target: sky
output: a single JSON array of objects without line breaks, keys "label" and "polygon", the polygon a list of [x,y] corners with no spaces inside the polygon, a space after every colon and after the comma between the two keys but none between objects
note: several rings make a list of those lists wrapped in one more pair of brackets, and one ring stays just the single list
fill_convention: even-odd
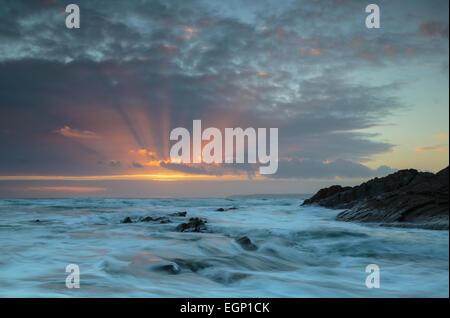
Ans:
[{"label": "sky", "polygon": [[[0,197],[220,197],[236,194],[271,193],[312,193],[323,187],[335,184],[352,185],[406,168],[437,172],[449,164],[449,1],[388,0],[375,2],[381,9],[380,29],[368,29],[365,25],[367,2],[357,0],[283,1],[266,0],[112,1],[62,1],[54,0],[28,1],[2,0],[0,14]],[[179,164],[170,160],[170,131],[178,126],[192,130],[192,121],[202,119],[202,128],[279,128],[279,158],[277,174],[261,176],[255,164]],[[70,2],[79,5],[81,21],[79,30],[65,28],[66,7]]]}]

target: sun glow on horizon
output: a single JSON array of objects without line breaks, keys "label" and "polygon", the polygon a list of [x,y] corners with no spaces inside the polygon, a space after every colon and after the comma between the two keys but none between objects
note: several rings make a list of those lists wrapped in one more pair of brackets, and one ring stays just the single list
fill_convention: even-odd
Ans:
[{"label": "sun glow on horizon", "polygon": [[60,180],[65,181],[91,181],[114,180],[138,180],[161,181],[191,180],[209,180],[216,179],[219,177],[223,180],[241,180],[248,179],[248,175],[221,175],[189,174],[125,174],[121,175],[112,175],[90,176],[49,176],[27,175],[5,176],[0,176],[0,181],[31,181],[35,180],[42,181],[56,181]]}]

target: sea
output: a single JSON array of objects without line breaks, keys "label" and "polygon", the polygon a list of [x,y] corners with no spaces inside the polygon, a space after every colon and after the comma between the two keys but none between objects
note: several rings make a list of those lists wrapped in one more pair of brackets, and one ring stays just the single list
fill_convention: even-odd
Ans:
[{"label": "sea", "polygon": [[[406,228],[384,227],[377,224],[348,223],[334,220],[340,211],[311,206],[303,207],[301,198],[264,197],[201,199],[0,199],[0,297],[301,297],[449,297],[449,232]],[[177,232],[176,227],[194,217],[206,219],[206,232]],[[247,237],[253,245],[251,249],[239,243],[241,237]],[[141,222],[142,218],[150,216],[155,219],[166,217],[164,222],[157,221]],[[376,276],[379,285],[366,284]],[[173,216],[174,213],[185,211],[187,216]],[[134,223],[121,223],[128,216]]]}]

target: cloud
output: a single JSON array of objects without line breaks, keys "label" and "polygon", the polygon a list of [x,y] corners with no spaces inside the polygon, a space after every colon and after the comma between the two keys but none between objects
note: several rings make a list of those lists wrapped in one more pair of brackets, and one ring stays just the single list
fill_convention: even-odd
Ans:
[{"label": "cloud", "polygon": [[441,133],[437,133],[433,135],[433,138],[438,139],[442,139],[447,138],[449,137],[449,133],[444,133],[445,132]]},{"label": "cloud", "polygon": [[[0,134],[0,148],[9,150],[0,157],[0,173],[93,174],[126,173],[140,165],[147,169],[162,169],[218,175],[229,173],[253,175],[253,167],[215,167],[174,165],[158,162],[168,159],[169,131],[176,127],[191,127],[193,119],[201,119],[205,127],[279,127],[280,156],[301,160],[308,157],[310,172],[303,169],[305,163],[291,166],[297,176],[350,175],[342,162],[365,162],[374,155],[391,151],[394,145],[375,134],[364,133],[365,129],[384,124],[393,112],[400,113],[404,107],[398,95],[404,84],[395,82],[390,75],[398,65],[418,65],[417,61],[448,62],[448,43],[416,31],[419,25],[439,16],[425,11],[422,18],[411,14],[412,10],[394,2],[385,2],[383,33],[363,28],[361,5],[350,1],[338,6],[335,0],[319,4],[311,1],[278,3],[247,1],[236,10],[226,1],[148,1],[102,5],[100,1],[79,1],[83,16],[81,28],[75,32],[64,32],[64,16],[58,3],[41,6],[25,1],[9,1],[1,12],[0,47],[0,127],[9,134]],[[360,176],[376,173],[361,166],[348,164]],[[363,80],[367,74],[385,71],[375,82]],[[323,160],[335,159],[326,167],[327,174],[322,174]],[[87,141],[101,139],[93,148]],[[434,29],[426,26],[423,32],[431,34]],[[329,8],[326,20],[322,17],[325,7]],[[55,131],[61,123],[71,124]],[[72,138],[69,143],[58,135]],[[280,166],[283,176],[290,175]],[[426,6],[421,2],[414,2],[415,6]],[[407,54],[409,47],[415,54]],[[445,1],[438,6],[449,6]],[[38,80],[29,74],[37,74]]]},{"label": "cloud", "polygon": [[69,138],[88,139],[100,139],[100,136],[99,136],[93,132],[87,130],[81,131],[83,130],[73,129],[68,126],[65,126],[65,127],[55,130],[55,133],[57,133],[64,136]]},{"label": "cloud", "polygon": [[132,166],[135,168],[145,168],[143,167],[145,166],[140,163],[136,162],[132,162]]},{"label": "cloud", "polygon": [[309,159],[299,160],[293,159],[295,160],[288,160],[280,161],[277,173],[273,175],[268,175],[268,177],[277,179],[282,178],[288,179],[297,178],[303,178],[308,179],[312,178],[317,179],[329,179],[338,177],[347,178],[367,178],[384,176],[396,171],[388,166],[381,166],[376,169],[372,169],[362,164],[344,160],[338,160],[321,162]]},{"label": "cloud", "polygon": [[440,36],[448,38],[449,36],[449,30],[448,21],[446,24],[444,23],[434,21],[430,21],[422,24],[419,27],[419,31],[422,35],[429,36]]},{"label": "cloud", "polygon": [[300,50],[302,54],[304,54],[312,56],[319,56],[323,54],[323,51],[318,49],[310,48],[301,47]]},{"label": "cloud", "polygon": [[246,175],[250,178],[255,176],[258,168],[256,164],[225,164],[227,163],[219,164],[194,164],[174,163],[161,161],[163,162],[160,163],[161,167],[175,171],[191,174],[208,175],[220,176],[229,175]]},{"label": "cloud", "polygon": [[121,162],[116,160],[112,160],[108,162],[108,165],[112,167],[121,167]]},{"label": "cloud", "polygon": [[393,55],[397,54],[397,48],[393,46],[389,45],[386,45],[384,48],[384,52],[388,55]]}]

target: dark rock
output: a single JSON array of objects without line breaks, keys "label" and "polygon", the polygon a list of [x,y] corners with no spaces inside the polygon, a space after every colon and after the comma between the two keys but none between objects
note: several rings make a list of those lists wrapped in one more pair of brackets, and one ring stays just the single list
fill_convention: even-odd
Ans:
[{"label": "dark rock", "polygon": [[402,170],[382,178],[376,178],[354,187],[323,189],[310,199],[305,201],[303,205],[314,204],[326,207],[347,210],[338,214],[337,220],[363,222],[375,222],[393,226],[448,230],[449,208],[449,167],[436,174],[416,171],[412,169]]},{"label": "dark rock", "polygon": [[169,274],[173,274],[174,275],[179,273],[180,271],[180,270],[179,266],[175,263],[171,263],[167,264],[159,265],[152,267],[152,270],[163,272],[165,272]]},{"label": "dark rock", "polygon": [[185,211],[183,212],[178,212],[170,214],[170,216],[181,217],[185,217],[187,214],[187,212]]},{"label": "dark rock", "polygon": [[244,249],[250,251],[254,251],[258,249],[258,247],[254,244],[251,241],[247,236],[244,236],[237,239],[236,240],[237,243]]},{"label": "dark rock", "polygon": [[160,222],[159,223],[163,224],[172,223],[172,222],[169,218],[165,217],[159,217],[161,218],[156,218],[159,220],[156,220]]},{"label": "dark rock", "polygon": [[36,219],[35,222],[37,223],[42,222],[38,219]]},{"label": "dark rock", "polygon": [[237,210],[238,208],[234,206],[233,207],[227,208],[220,208],[216,209],[216,211],[221,212],[232,210]]},{"label": "dark rock", "polygon": [[206,231],[206,225],[204,225],[208,222],[206,220],[195,217],[188,220],[190,221],[186,223],[182,223],[177,226],[175,230],[179,232],[202,232]]},{"label": "dark rock", "polygon": [[120,222],[123,223],[133,223],[130,217],[126,217]]},{"label": "dark rock", "polygon": [[165,217],[158,217],[154,218],[149,216],[144,218],[143,218],[139,221],[144,222],[158,222],[162,224],[169,223],[171,223],[171,220],[169,218]]},{"label": "dark rock", "polygon": [[156,220],[152,217],[148,216],[143,218],[139,221],[144,222],[148,222]]},{"label": "dark rock", "polygon": [[334,186],[320,190],[316,195],[309,199],[304,201],[303,205],[313,204],[317,204],[321,206],[340,209],[348,209],[359,203],[360,200],[376,196],[399,189],[407,185],[420,174],[429,175],[433,175],[428,173],[420,173],[416,170],[410,169],[408,170],[402,170],[382,178],[375,178],[358,186],[352,187],[348,187]]},{"label": "dark rock", "polygon": [[[325,199],[329,198],[337,194],[350,189],[352,187],[343,187],[339,185],[333,185],[333,186],[319,190],[313,197],[304,201],[303,204],[304,205],[312,204],[321,202]],[[321,203],[325,205],[325,202]]]}]

